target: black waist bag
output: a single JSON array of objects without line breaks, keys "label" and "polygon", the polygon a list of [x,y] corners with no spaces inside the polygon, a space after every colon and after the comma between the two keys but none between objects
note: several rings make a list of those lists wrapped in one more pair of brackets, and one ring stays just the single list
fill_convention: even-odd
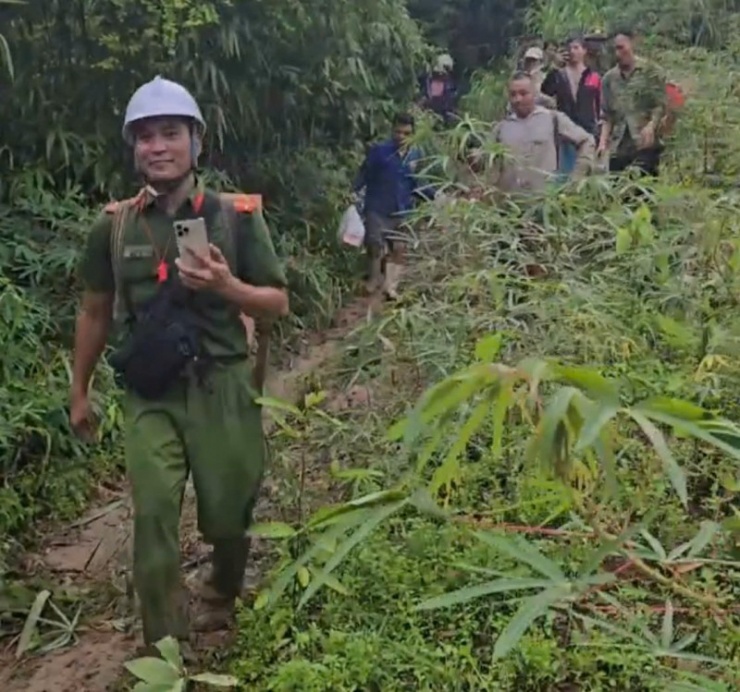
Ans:
[{"label": "black waist bag", "polygon": [[169,282],[162,285],[154,296],[135,313],[130,324],[130,334],[121,347],[113,353],[109,361],[116,374],[118,383],[144,399],[153,400],[161,398],[185,372],[189,364],[194,363],[200,354],[199,330],[181,285]]}]

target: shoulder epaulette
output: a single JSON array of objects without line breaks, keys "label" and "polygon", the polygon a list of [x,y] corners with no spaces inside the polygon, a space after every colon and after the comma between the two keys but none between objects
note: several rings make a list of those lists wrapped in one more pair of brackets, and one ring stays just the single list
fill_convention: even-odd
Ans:
[{"label": "shoulder epaulette", "polygon": [[121,200],[113,200],[107,203],[104,208],[104,213],[109,214],[114,214],[118,209],[122,205],[133,204],[140,200],[142,195],[140,193],[135,196],[127,199]]},{"label": "shoulder epaulette", "polygon": [[258,194],[228,193],[220,193],[221,199],[231,204],[236,212],[245,213],[262,212],[262,195]]}]

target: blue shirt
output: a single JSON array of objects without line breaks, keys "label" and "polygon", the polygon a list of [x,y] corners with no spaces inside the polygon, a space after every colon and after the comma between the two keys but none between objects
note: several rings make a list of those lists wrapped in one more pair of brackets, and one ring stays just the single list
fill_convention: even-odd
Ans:
[{"label": "blue shirt", "polygon": [[429,195],[429,189],[422,186],[417,177],[417,170],[420,165],[421,153],[418,149],[410,148],[404,156],[400,151],[398,144],[391,139],[371,146],[355,181],[354,190],[358,192],[365,187],[365,213],[373,213],[386,217],[404,215],[414,208],[414,194]]}]

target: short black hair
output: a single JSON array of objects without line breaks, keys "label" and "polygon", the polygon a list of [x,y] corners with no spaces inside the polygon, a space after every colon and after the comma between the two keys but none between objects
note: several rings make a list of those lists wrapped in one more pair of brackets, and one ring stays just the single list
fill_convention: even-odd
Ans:
[{"label": "short black hair", "polygon": [[415,117],[411,114],[407,112],[399,112],[393,117],[392,124],[394,127],[399,126],[410,126],[411,128],[415,128]]},{"label": "short black hair", "polygon": [[585,37],[581,34],[574,34],[569,36],[566,42],[566,46],[569,46],[574,43],[577,43],[583,47],[586,47],[586,41]]}]

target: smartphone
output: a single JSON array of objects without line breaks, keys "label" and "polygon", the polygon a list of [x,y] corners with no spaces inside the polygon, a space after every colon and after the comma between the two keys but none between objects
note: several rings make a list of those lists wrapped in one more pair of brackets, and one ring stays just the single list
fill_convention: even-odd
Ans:
[{"label": "smartphone", "polygon": [[197,263],[186,250],[190,250],[196,254],[208,256],[209,252],[209,241],[205,221],[202,217],[196,219],[176,221],[173,223],[175,233],[177,246],[179,255],[185,265],[191,268],[197,268]]}]

